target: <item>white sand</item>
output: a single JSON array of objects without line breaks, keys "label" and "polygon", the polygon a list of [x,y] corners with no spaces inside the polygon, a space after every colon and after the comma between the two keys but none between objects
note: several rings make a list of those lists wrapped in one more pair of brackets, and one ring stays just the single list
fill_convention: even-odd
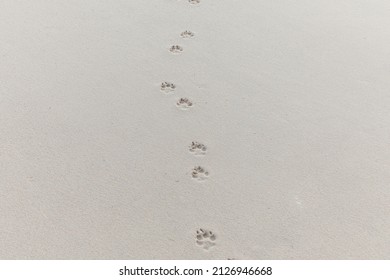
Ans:
[{"label": "white sand", "polygon": [[[190,5],[187,0],[65,0],[2,0],[0,6],[0,259],[228,259],[341,259],[390,258],[390,2],[386,0],[301,0],[297,1],[233,0],[201,0],[200,5]],[[193,140],[208,146],[204,156],[194,156],[188,148]],[[199,165],[210,173],[203,181],[191,178],[191,170]],[[206,237],[196,244],[196,229],[213,230],[214,238]],[[168,95],[160,91],[161,82],[175,83],[176,89]],[[174,105],[181,98],[187,98],[194,103],[185,111]],[[172,45],[180,45],[183,51],[174,55],[168,51]],[[179,35],[187,29],[196,35],[186,40]]]}]

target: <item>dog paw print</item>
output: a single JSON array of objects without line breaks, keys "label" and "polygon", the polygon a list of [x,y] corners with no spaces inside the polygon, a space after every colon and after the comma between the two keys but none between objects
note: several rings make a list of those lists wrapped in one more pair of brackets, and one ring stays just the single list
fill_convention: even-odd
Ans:
[{"label": "dog paw print", "polygon": [[201,247],[205,250],[209,250],[212,247],[216,245],[216,236],[212,231],[203,229],[198,229],[196,232],[196,244]]},{"label": "dog paw print", "polygon": [[200,166],[197,166],[193,168],[191,174],[192,178],[198,181],[203,181],[207,179],[209,175],[209,172],[204,168]]},{"label": "dog paw print", "polygon": [[183,38],[191,38],[195,36],[196,35],[192,32],[187,30],[183,32],[179,35]]},{"label": "dog paw print", "polygon": [[172,83],[168,82],[163,82],[160,87],[161,91],[166,92],[164,93],[169,93],[173,92],[176,88],[176,85]]},{"label": "dog paw print", "polygon": [[189,3],[194,5],[199,4],[200,4],[200,0],[188,0]]},{"label": "dog paw print", "polygon": [[171,53],[177,53],[175,54],[183,52],[183,47],[182,47],[178,45],[174,45],[170,47],[169,50]]},{"label": "dog paw print", "polygon": [[181,98],[176,102],[176,106],[181,109],[185,110],[191,108],[193,105],[192,101],[191,101],[187,98]]},{"label": "dog paw print", "polygon": [[202,155],[206,154],[207,150],[207,148],[204,144],[194,141],[193,141],[189,147],[189,150],[192,154],[197,155]]}]

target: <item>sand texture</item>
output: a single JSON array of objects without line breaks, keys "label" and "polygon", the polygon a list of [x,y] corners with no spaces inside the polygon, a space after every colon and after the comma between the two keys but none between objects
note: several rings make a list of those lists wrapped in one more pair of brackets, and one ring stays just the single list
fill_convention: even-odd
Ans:
[{"label": "sand texture", "polygon": [[7,0],[1,0],[0,8],[0,259],[390,259],[390,0],[272,0]]}]

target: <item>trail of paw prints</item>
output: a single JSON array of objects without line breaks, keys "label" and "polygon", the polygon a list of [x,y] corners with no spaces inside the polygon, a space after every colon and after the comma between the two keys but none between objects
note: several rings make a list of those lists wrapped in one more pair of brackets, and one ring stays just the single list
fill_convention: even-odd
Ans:
[{"label": "trail of paw prints", "polygon": [[201,228],[196,231],[196,244],[201,247],[205,250],[208,250],[216,245],[216,236],[212,231],[203,229]]},{"label": "trail of paw prints", "polygon": [[184,48],[179,45],[172,45],[169,49],[170,52],[174,54],[178,54],[183,52]]},{"label": "trail of paw prints", "polygon": [[193,107],[193,102],[191,101],[187,98],[180,98],[176,103],[176,105],[179,109],[186,110],[192,107]]},{"label": "trail of paw prints", "polygon": [[176,87],[177,86],[173,83],[167,82],[162,82],[160,88],[161,91],[167,94],[172,93],[175,91]]},{"label": "trail of paw prints", "polygon": [[193,154],[194,155],[205,155],[207,151],[207,146],[199,142],[193,141],[189,147],[189,152]]},{"label": "trail of paw prints", "polygon": [[193,179],[199,182],[205,181],[209,176],[209,172],[204,168],[200,166],[195,166],[192,170],[191,175]]},{"label": "trail of paw prints", "polygon": [[191,38],[195,36],[196,35],[192,32],[187,30],[185,31],[184,31],[179,35],[183,38]]},{"label": "trail of paw prints", "polygon": [[189,3],[193,5],[197,5],[200,4],[201,1],[199,0],[188,0]]}]

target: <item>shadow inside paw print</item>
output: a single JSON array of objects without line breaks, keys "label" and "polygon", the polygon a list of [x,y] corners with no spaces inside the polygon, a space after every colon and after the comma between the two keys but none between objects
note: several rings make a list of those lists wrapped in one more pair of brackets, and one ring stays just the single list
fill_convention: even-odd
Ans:
[{"label": "shadow inside paw print", "polygon": [[208,250],[212,247],[216,245],[216,236],[212,231],[203,229],[198,229],[196,232],[196,244],[206,250]]},{"label": "shadow inside paw print", "polygon": [[207,148],[204,144],[197,142],[193,141],[189,147],[189,150],[192,154],[197,155],[202,155],[206,154]]},{"label": "shadow inside paw print", "polygon": [[207,179],[209,175],[209,172],[202,167],[201,166],[198,166],[194,167],[191,174],[193,179],[197,180],[198,181],[203,181]]},{"label": "shadow inside paw print", "polygon": [[193,105],[193,103],[187,98],[181,98],[176,102],[176,106],[179,108],[184,110],[187,109],[191,108]]},{"label": "shadow inside paw print", "polygon": [[178,45],[174,45],[170,47],[169,50],[171,53],[179,53],[183,52],[183,47],[182,47]]},{"label": "shadow inside paw print", "polygon": [[176,88],[176,85],[172,83],[167,82],[163,82],[160,87],[161,91],[166,92],[164,93],[169,93],[173,92]]}]

